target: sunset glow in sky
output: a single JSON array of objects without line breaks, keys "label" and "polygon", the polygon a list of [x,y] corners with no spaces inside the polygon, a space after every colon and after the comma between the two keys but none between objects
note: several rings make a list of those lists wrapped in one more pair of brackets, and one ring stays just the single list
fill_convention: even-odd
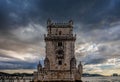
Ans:
[{"label": "sunset glow in sky", "polygon": [[105,75],[109,75],[115,73],[116,73],[120,74],[120,0],[0,0],[0,71],[5,72],[13,73],[14,72],[25,72],[32,73],[34,69],[35,71],[39,60],[40,60],[42,64],[45,56],[45,49],[44,34],[46,34],[47,33],[46,24],[47,19],[50,18],[54,22],[67,22],[72,19],[74,22],[74,31],[77,35],[77,39],[75,45],[75,55],[78,63],[81,60],[84,68],[84,73],[96,73]]}]

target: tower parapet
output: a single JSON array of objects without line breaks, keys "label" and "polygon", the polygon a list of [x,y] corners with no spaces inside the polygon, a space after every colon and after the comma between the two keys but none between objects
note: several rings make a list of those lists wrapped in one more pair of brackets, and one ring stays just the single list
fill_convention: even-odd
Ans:
[{"label": "tower parapet", "polygon": [[63,26],[63,28],[67,26],[67,27],[71,27],[72,29],[73,25],[73,21],[71,20],[65,23],[52,22],[51,19],[48,19],[47,22],[47,27],[59,27],[60,25],[61,29]]}]

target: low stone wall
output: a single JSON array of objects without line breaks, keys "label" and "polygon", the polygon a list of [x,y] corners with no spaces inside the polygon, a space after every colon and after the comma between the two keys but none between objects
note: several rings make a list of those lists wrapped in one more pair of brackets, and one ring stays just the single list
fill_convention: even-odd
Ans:
[{"label": "low stone wall", "polygon": [[13,77],[11,76],[12,77],[5,76],[7,77],[3,76],[5,77],[1,76],[0,78],[0,82],[29,82],[33,81],[33,77]]},{"label": "low stone wall", "polygon": [[[55,80],[53,81],[36,81],[39,82],[84,82],[82,80],[70,81],[61,81],[63,80],[59,81]],[[30,81],[33,82],[35,81]]]}]

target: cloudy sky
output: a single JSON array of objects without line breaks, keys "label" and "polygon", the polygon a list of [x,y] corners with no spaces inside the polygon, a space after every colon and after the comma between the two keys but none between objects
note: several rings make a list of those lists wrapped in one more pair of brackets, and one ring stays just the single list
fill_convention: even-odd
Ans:
[{"label": "cloudy sky", "polygon": [[84,66],[84,72],[91,73],[97,73],[107,75],[109,75],[113,73],[119,73],[120,75],[120,0],[0,0],[0,71],[9,72],[19,72],[17,71],[26,72],[31,72],[32,74],[33,70],[35,70],[39,60],[43,63],[43,62],[45,55],[45,51],[44,34],[46,34],[46,21],[49,17],[50,18],[55,22],[67,22],[72,19],[74,22],[74,31],[77,35],[75,54],[78,62],[81,61]]}]

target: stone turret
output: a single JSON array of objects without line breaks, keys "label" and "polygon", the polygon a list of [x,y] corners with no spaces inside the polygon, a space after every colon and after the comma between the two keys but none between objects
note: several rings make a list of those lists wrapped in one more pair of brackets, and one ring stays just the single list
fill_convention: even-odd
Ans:
[{"label": "stone turret", "polygon": [[73,25],[73,21],[71,19],[69,22],[69,25]]},{"label": "stone turret", "polygon": [[42,66],[39,60],[39,63],[37,67],[37,70],[40,71],[42,70]]},{"label": "stone turret", "polygon": [[47,20],[47,25],[51,25],[52,22],[50,18]]},{"label": "stone turret", "polygon": [[81,75],[83,71],[83,67],[80,60],[78,67],[78,71]]}]

